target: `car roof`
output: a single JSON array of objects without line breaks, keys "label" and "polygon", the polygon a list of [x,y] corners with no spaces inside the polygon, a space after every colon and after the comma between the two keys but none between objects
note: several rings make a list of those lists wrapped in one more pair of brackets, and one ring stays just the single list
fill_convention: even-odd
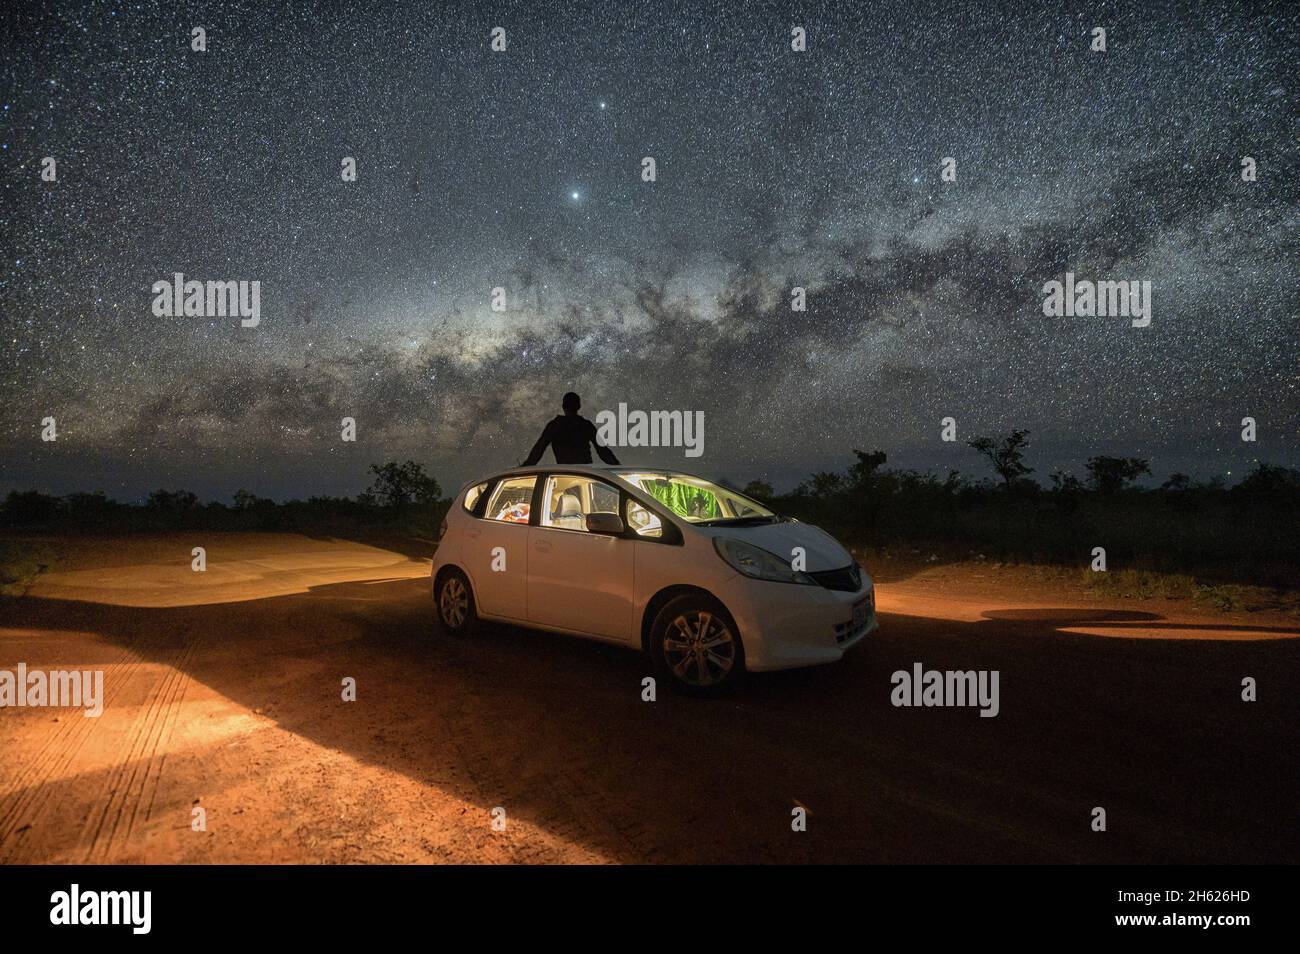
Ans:
[{"label": "car roof", "polygon": [[528,466],[520,466],[496,472],[490,475],[466,483],[465,488],[489,481],[512,477],[546,473],[570,473],[612,476],[620,477],[632,473],[678,475],[704,480],[708,479],[680,470],[658,467],[638,467],[625,465],[607,466],[592,464],[541,464]]},{"label": "car roof", "polygon": [[606,472],[610,469],[588,464],[560,465],[540,465],[520,466],[496,472],[482,480],[492,480],[511,475],[524,475],[560,471],[589,472],[595,474]]}]

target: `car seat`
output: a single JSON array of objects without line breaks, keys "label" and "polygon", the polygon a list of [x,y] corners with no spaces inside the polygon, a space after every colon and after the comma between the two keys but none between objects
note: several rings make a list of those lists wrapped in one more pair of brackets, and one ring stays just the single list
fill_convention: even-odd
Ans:
[{"label": "car seat", "polygon": [[566,491],[558,500],[558,515],[553,516],[552,525],[561,528],[577,530],[585,530],[585,523],[581,504],[576,494]]}]

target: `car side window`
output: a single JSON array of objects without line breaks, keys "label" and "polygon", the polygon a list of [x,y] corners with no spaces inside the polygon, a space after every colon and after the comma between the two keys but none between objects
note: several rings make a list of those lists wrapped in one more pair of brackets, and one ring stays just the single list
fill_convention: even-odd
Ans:
[{"label": "car side window", "polygon": [[602,512],[617,514],[619,510],[619,490],[601,481],[585,477],[565,475],[551,475],[547,480],[539,522],[541,526],[587,532],[585,519],[588,514]]},{"label": "car side window", "polygon": [[463,507],[467,512],[474,513],[475,508],[483,493],[490,484],[486,481],[468,489],[465,494],[463,502]]},{"label": "car side window", "polygon": [[629,525],[638,536],[657,539],[661,539],[664,534],[663,522],[659,516],[633,499],[629,497],[627,507],[627,520]]},{"label": "car side window", "polygon": [[527,524],[529,520],[530,506],[536,479],[535,475],[512,478],[501,481],[494,490],[485,511],[485,518],[498,521]]}]

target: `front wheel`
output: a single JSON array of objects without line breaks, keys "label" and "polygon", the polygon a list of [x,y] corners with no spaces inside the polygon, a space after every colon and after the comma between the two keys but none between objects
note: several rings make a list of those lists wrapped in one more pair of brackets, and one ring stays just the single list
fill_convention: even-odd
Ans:
[{"label": "front wheel", "polygon": [[736,626],[729,613],[716,599],[702,594],[685,594],[668,602],[657,615],[651,631],[650,650],[657,671],[669,678],[674,689],[689,695],[718,695],[733,687],[744,672],[743,646]]},{"label": "front wheel", "polygon": [[474,597],[468,580],[462,572],[456,569],[451,569],[444,573],[439,579],[434,595],[439,625],[444,631],[459,634],[470,634],[477,630],[479,622]]}]

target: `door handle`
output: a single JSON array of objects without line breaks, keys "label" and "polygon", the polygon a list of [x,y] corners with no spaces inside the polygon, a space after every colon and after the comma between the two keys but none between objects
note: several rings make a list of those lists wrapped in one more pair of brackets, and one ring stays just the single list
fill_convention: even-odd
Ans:
[{"label": "door handle", "polygon": [[551,549],[551,543],[541,540],[534,541],[534,548],[541,552],[549,552]]}]

